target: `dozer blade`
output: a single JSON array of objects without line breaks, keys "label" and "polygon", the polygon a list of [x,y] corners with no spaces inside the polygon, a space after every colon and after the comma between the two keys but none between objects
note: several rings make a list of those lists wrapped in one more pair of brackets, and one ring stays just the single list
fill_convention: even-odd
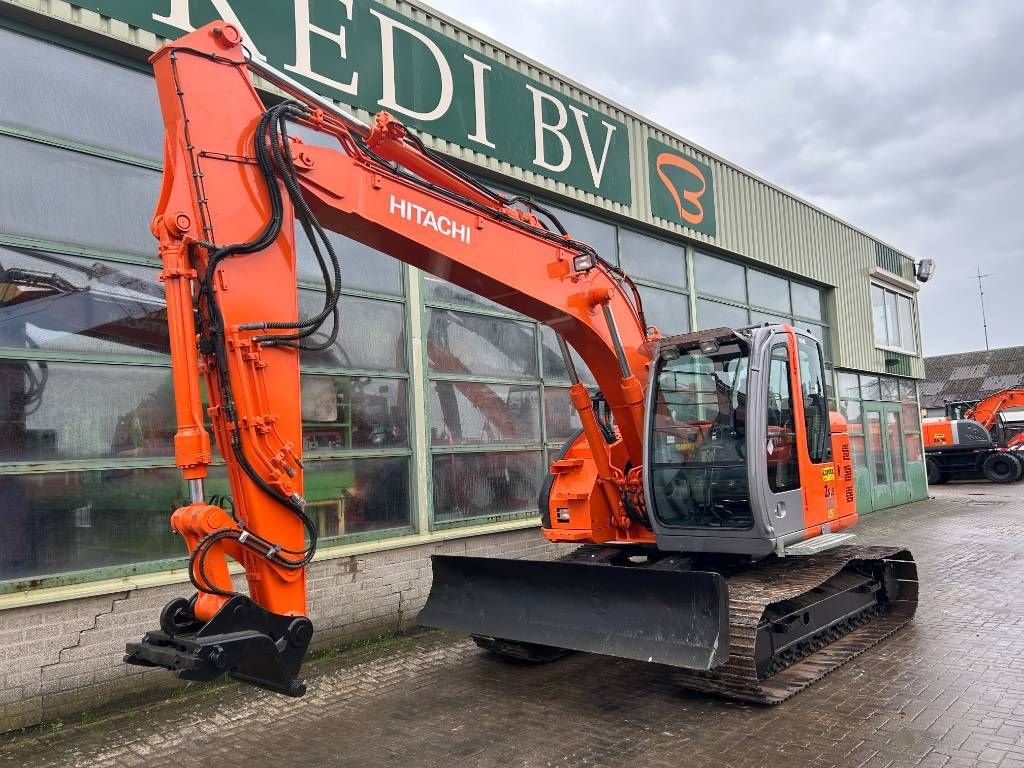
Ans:
[{"label": "dozer blade", "polygon": [[678,572],[574,562],[519,560],[436,555],[432,557],[433,582],[429,597],[418,619],[418,624],[488,637],[627,658],[698,670],[709,670],[725,662],[729,652],[728,594],[725,580],[717,573],[696,571]]}]

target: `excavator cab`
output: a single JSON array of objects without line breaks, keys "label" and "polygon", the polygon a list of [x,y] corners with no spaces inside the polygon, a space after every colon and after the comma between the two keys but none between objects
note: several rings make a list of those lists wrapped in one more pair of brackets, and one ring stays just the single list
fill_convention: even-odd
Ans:
[{"label": "excavator cab", "polygon": [[758,559],[808,538],[849,526],[856,518],[853,506],[838,501],[833,439],[845,444],[845,434],[832,435],[821,348],[810,334],[785,326],[762,326],[740,330],[716,329],[666,339],[652,365],[648,389],[645,496],[659,550],[726,553]]}]

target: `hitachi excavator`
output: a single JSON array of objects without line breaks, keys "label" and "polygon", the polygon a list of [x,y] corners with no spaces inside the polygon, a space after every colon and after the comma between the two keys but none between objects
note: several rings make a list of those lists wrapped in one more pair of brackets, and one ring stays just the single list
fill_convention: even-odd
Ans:
[{"label": "hitachi excavator", "polygon": [[[675,666],[682,686],[750,701],[776,704],[906,624],[917,607],[917,577],[912,555],[898,546],[852,546],[848,529],[857,521],[849,443],[842,418],[829,412],[821,350],[812,335],[785,324],[708,330],[665,338],[645,321],[640,296],[627,275],[566,232],[555,216],[528,198],[498,195],[431,150],[386,112],[368,125],[247,53],[237,28],[217,21],[159,49],[152,58],[166,132],[163,186],[152,223],[163,265],[177,416],[176,461],[188,482],[191,502],[175,511],[170,524],[185,539],[194,594],[168,603],[156,628],[128,647],[127,663],[168,668],[189,681],[224,675],[294,697],[306,691],[298,674],[314,631],[307,614],[305,570],[316,552],[317,526],[304,509],[298,351],[335,341],[340,263],[324,230],[333,230],[554,328],[572,383],[570,397],[583,427],[552,464],[539,500],[543,536],[571,550],[556,562],[434,556],[432,589],[419,622],[470,634],[489,652],[543,662],[574,650]],[[327,300],[315,317],[298,317],[296,283],[296,221],[319,259]],[[204,480],[213,456],[205,415],[228,469],[233,503],[218,507],[205,495]],[[267,107],[253,86],[253,74],[289,96]],[[594,392],[581,383],[569,348],[576,350],[598,383]],[[244,566],[248,595],[233,585],[228,557]],[[322,135],[316,145],[297,140],[295,124]],[[208,405],[204,412],[199,376],[205,377]]]},{"label": "hitachi excavator", "polygon": [[982,477],[994,483],[1014,482],[1024,477],[1024,422],[1020,421],[1024,409],[1024,388],[1008,388],[989,395],[963,411],[963,418],[934,417],[923,419],[923,440],[925,448],[928,480],[929,484],[940,484],[951,479],[972,479]]}]

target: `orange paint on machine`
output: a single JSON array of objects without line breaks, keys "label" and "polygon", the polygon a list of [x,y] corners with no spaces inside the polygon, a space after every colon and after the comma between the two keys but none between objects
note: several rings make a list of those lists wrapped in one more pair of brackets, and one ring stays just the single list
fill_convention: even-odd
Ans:
[{"label": "orange paint on machine", "polygon": [[[467,633],[482,647],[499,655],[542,662],[579,650],[676,666],[685,686],[750,701],[777,704],[912,618],[916,605],[916,572],[911,554],[897,546],[855,547],[847,530],[857,522],[853,470],[845,422],[828,408],[828,375],[820,344],[810,333],[783,323],[711,329],[665,337],[646,321],[641,293],[626,272],[569,232],[541,202],[497,193],[467,174],[386,112],[367,125],[246,52],[239,29],[217,21],[160,48],[152,58],[165,129],[163,184],[151,226],[164,267],[177,424],[175,460],[189,483],[190,499],[171,518],[189,553],[188,575],[196,593],[167,603],[157,628],[127,648],[127,663],[167,668],[186,680],[210,680],[223,674],[289,696],[305,693],[299,672],[314,631],[308,615],[306,568],[315,555],[319,530],[305,503],[298,354],[337,334],[341,261],[325,232],[335,231],[552,328],[571,384],[569,396],[581,428],[551,457],[548,473],[537,479],[540,536],[571,546],[556,562],[435,555],[432,587],[419,623]],[[325,277],[324,306],[309,317],[299,316],[295,232],[308,238]],[[465,385],[459,392],[496,421],[514,423],[513,404],[484,389]],[[210,504],[203,485],[215,448],[226,464],[232,504]],[[683,218],[702,218],[703,186],[674,197]],[[256,75],[287,95],[268,107],[252,83]],[[288,134],[294,123],[323,135],[315,147]],[[704,181],[699,168],[682,157],[663,162]],[[236,588],[227,561],[240,562],[249,590]],[[588,388],[576,371],[581,358],[597,383]]]}]

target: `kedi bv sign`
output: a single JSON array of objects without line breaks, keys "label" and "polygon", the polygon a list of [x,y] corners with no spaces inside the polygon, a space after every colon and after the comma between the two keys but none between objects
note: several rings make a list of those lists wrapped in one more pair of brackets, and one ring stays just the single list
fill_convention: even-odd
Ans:
[{"label": "kedi bv sign", "polygon": [[370,112],[389,111],[409,124],[432,135],[627,206],[631,201],[629,138],[625,124],[561,94],[507,66],[371,0],[84,0],[82,6],[172,39],[218,18],[240,27],[252,53],[324,95]]}]

